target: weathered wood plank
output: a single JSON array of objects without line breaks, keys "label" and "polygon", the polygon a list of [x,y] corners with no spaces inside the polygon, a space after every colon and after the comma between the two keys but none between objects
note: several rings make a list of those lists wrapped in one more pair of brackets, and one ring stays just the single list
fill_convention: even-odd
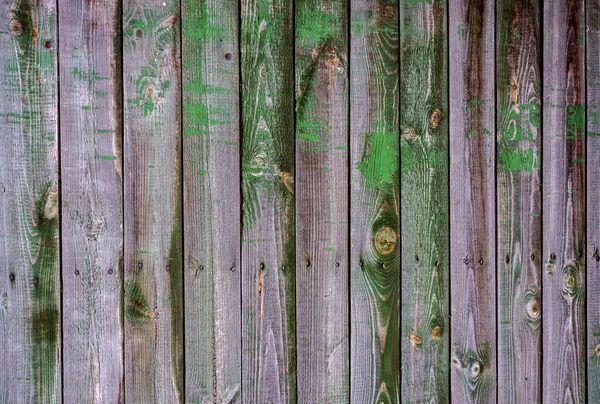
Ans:
[{"label": "weathered wood plank", "polygon": [[450,37],[450,154],[450,183],[451,275],[451,366],[451,398],[453,402],[468,403],[496,403],[496,321],[495,292],[496,274],[495,257],[495,123],[494,0],[461,1],[451,3],[449,25],[453,30]]},{"label": "weathered wood plank", "polygon": [[59,0],[60,52],[60,90],[61,170],[63,293],[63,357],[65,384],[63,393],[65,402],[73,403],[110,402],[123,401],[123,334],[121,316],[123,246],[122,136],[121,8],[116,0],[108,0],[90,3],[77,0]]},{"label": "weathered wood plank", "polygon": [[348,283],[349,279],[348,244],[348,148],[347,5],[343,0],[297,0],[296,5],[296,179],[296,235],[297,257],[296,274],[298,393],[298,402],[346,403],[349,399],[349,354]]},{"label": "weathered wood plank", "polygon": [[0,344],[2,348],[2,365],[0,369],[0,401],[10,403],[42,402],[55,403],[61,400],[59,237],[59,220],[57,132],[56,9],[55,1],[35,2],[26,0],[16,1],[1,0],[0,5],[0,90],[0,141],[3,147],[0,165],[0,267],[2,302],[0,317]]},{"label": "weathered wood plank", "polygon": [[587,98],[587,193],[587,237],[588,243],[587,256],[587,349],[588,365],[587,376],[588,402],[600,402],[600,0],[587,0],[586,5],[587,39]]},{"label": "weathered wood plank", "polygon": [[127,402],[183,402],[183,339],[182,210],[180,117],[179,36],[179,2],[174,0],[126,0],[123,7],[124,144],[125,232],[124,259],[125,265],[124,304],[125,326],[125,397]]},{"label": "weathered wood plank", "polygon": [[545,62],[543,68],[543,184],[543,258],[545,262],[542,280],[543,294],[543,403],[586,402],[586,396],[585,257],[585,41],[584,0],[564,0],[544,3],[543,18],[543,53]]},{"label": "weathered wood plank", "polygon": [[241,4],[241,60],[243,148],[242,153],[243,192],[242,279],[242,381],[242,401],[261,403],[292,403],[296,401],[295,254],[294,151],[294,118],[293,13],[291,0],[277,0],[269,3],[256,0],[244,0]]},{"label": "weathered wood plank", "polygon": [[241,210],[240,189],[238,19],[238,2],[234,0],[211,0],[207,1],[183,0],[182,5],[182,50],[183,84],[185,256],[186,382],[186,402],[241,402],[241,317],[240,222]]},{"label": "weathered wood plank", "polygon": [[448,58],[447,9],[446,2],[434,0],[425,2],[402,1],[400,16],[401,47],[400,94],[401,170],[402,287],[401,354],[402,373],[402,402],[449,402],[449,360],[449,268],[448,141]]},{"label": "weathered wood plank", "polygon": [[496,32],[497,106],[497,262],[499,266],[497,298],[498,304],[498,401],[504,403],[541,403],[541,250],[541,87],[541,31],[541,3],[537,0],[503,0],[497,3]]},{"label": "weathered wood plank", "polygon": [[400,396],[399,328],[400,310],[399,188],[398,55],[398,11],[396,6],[385,1],[373,0],[351,0],[351,65],[350,103],[352,110],[350,121],[351,145],[351,320],[351,402],[371,403],[399,402]]}]

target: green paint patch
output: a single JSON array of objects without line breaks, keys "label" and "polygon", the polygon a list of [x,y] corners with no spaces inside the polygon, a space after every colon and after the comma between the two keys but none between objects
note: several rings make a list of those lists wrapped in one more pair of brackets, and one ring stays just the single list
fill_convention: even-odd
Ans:
[{"label": "green paint patch", "polygon": [[101,107],[87,105],[86,106],[82,106],[82,110],[99,110],[100,108]]},{"label": "green paint patch", "polygon": [[398,134],[394,132],[380,131],[365,134],[366,140],[365,151],[363,155],[362,160],[358,165],[358,168],[366,179],[366,185],[371,188],[377,189],[386,188],[391,185],[398,174],[399,164],[398,139]]},{"label": "green paint patch", "polygon": [[316,134],[304,133],[297,133],[297,138],[304,139],[306,139],[312,142],[316,143],[320,142],[320,136]]},{"label": "green paint patch", "polygon": [[508,151],[500,153],[498,157],[498,167],[501,171],[522,172],[532,172],[534,168],[537,168],[539,160],[533,149],[526,149],[528,150]]},{"label": "green paint patch", "polygon": [[82,69],[75,67],[77,68],[74,68],[72,73],[74,77],[80,80],[96,81],[109,80],[109,78],[107,77],[100,76],[97,72],[93,70],[88,70]]},{"label": "green paint patch", "polygon": [[96,132],[100,134],[114,133],[114,130],[110,129],[101,129]]},{"label": "green paint patch", "polygon": [[198,170],[198,175],[202,176],[206,175],[206,170],[200,170],[199,172]]},{"label": "green paint patch", "polygon": [[117,158],[116,156],[106,155],[96,155],[95,157],[96,159],[107,160],[117,160]]},{"label": "green paint patch", "polygon": [[138,255],[143,254],[149,254],[149,251],[141,250],[137,250],[137,253]]}]

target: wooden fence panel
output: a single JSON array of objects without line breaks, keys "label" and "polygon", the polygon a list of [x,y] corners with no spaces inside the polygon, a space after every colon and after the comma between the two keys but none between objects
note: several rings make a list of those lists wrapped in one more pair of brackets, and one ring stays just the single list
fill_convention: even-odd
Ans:
[{"label": "wooden fence panel", "polygon": [[297,0],[296,5],[295,25],[296,29],[296,192],[296,275],[298,390],[298,402],[346,403],[349,398],[349,327],[348,196],[348,146],[348,108],[347,3],[341,0]]},{"label": "wooden fence panel", "polygon": [[537,0],[520,1],[504,0],[497,3],[496,32],[497,48],[496,55],[497,77],[496,89],[497,99],[497,223],[498,303],[498,401],[504,403],[541,403],[541,272],[541,96],[541,20],[541,3]]},{"label": "wooden fence panel", "polygon": [[400,396],[399,326],[400,310],[399,184],[398,59],[398,8],[387,1],[371,0],[352,0],[351,7],[350,89],[351,177],[351,356],[351,402],[399,402]]},{"label": "wooden fence panel", "polygon": [[59,0],[60,52],[60,99],[62,227],[63,339],[69,342],[63,345],[64,378],[70,382],[64,384],[64,402],[71,403],[112,402],[123,401],[123,337],[121,304],[122,300],[123,250],[122,125],[121,19],[121,7],[117,1],[111,0],[92,3],[75,0]]},{"label": "wooden fence panel", "polygon": [[182,213],[180,114],[179,35],[179,2],[174,0],[152,0],[147,1],[127,0],[123,6],[123,43],[124,129],[124,189],[125,274],[124,295],[125,336],[125,397],[127,402],[183,402],[183,338]]},{"label": "wooden fence panel", "polygon": [[0,166],[0,265],[2,304],[0,314],[0,343],[2,347],[0,374],[0,401],[14,403],[34,402],[55,403],[61,400],[60,280],[59,211],[57,104],[56,19],[56,2],[8,1],[0,1],[0,65],[0,140],[2,147]]},{"label": "wooden fence panel", "polygon": [[451,280],[451,331],[452,349],[450,359],[453,369],[451,373],[451,397],[453,402],[468,403],[496,403],[496,318],[495,295],[496,271],[495,258],[495,123],[494,0],[460,1],[451,4],[449,26],[454,27],[450,37],[450,144]]},{"label": "wooden fence panel", "polygon": [[585,76],[585,19],[584,2],[580,0],[567,0],[555,2],[544,1],[543,19],[544,23],[543,46],[544,60],[551,61],[543,66],[543,192],[543,259],[545,263],[542,277],[543,293],[543,333],[543,403],[586,402],[586,374],[585,255]]},{"label": "wooden fence panel", "polygon": [[185,273],[186,395],[187,402],[241,402],[242,369],[240,236],[241,236],[239,93],[238,1],[209,0],[205,1],[184,0],[182,4],[183,131],[184,163]]},{"label": "wooden fence panel", "polygon": [[400,15],[401,50],[400,55],[401,201],[402,257],[401,324],[402,400],[408,402],[449,402],[449,297],[449,260],[448,149],[449,145],[448,132],[449,113],[448,96],[448,60],[447,5],[444,1],[422,2],[402,1]]}]

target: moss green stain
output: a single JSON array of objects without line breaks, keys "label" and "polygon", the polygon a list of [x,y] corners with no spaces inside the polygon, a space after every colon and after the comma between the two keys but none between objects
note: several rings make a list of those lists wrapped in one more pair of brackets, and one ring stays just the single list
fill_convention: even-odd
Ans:
[{"label": "moss green stain", "polygon": [[399,164],[398,135],[396,132],[387,132],[383,130],[373,132],[365,135],[366,139],[366,145],[364,154],[362,159],[358,166],[358,168],[367,180],[366,186],[377,189],[390,186],[394,180],[394,177],[397,173]]},{"label": "moss green stain", "polygon": [[134,279],[128,279],[125,284],[125,294],[124,298],[125,304],[125,319],[133,325],[136,326],[147,324],[152,315],[148,301],[139,284]]}]

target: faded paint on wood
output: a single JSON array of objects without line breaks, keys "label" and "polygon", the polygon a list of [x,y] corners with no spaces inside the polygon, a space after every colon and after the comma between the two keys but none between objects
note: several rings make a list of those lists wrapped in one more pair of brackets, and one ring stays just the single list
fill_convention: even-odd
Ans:
[{"label": "faded paint on wood", "polygon": [[451,299],[451,398],[453,402],[468,403],[496,403],[496,318],[495,295],[496,272],[495,259],[495,125],[494,0],[462,1],[451,4],[449,26],[453,30],[450,34],[450,159]]},{"label": "faded paint on wood", "polygon": [[242,381],[242,402],[282,402],[292,403],[296,401],[295,253],[294,153],[294,100],[292,96],[294,84],[293,45],[293,13],[291,0],[279,0],[269,3],[253,0],[244,0],[241,4],[241,60],[243,149],[242,154],[243,213],[242,256]]},{"label": "faded paint on wood", "polygon": [[586,350],[585,279],[585,70],[585,14],[583,0],[566,0],[544,3],[543,18],[544,23],[543,46],[544,63],[543,70],[543,181],[543,254],[544,266],[542,279],[543,285],[543,403],[586,402],[585,372]]},{"label": "faded paint on wood", "polygon": [[496,53],[497,79],[497,206],[498,320],[498,401],[504,403],[541,403],[541,286],[540,273],[542,260],[541,249],[541,70],[540,62],[541,42],[541,3],[536,0],[519,1],[503,0],[497,4],[496,31],[497,48]]},{"label": "faded paint on wood", "polygon": [[239,92],[238,1],[207,1],[183,0],[182,5],[182,39],[184,167],[185,266],[186,398],[187,402],[241,402],[242,365],[241,360],[241,293],[240,240],[241,234]]},{"label": "faded paint on wood", "polygon": [[449,216],[448,193],[448,132],[449,110],[448,102],[447,5],[443,1],[421,2],[402,1],[400,16],[401,48],[400,59],[401,201],[402,261],[401,322],[402,402],[432,402],[447,403],[449,399],[449,300],[449,241],[448,236]]},{"label": "faded paint on wood", "polygon": [[587,0],[586,5],[587,39],[587,89],[587,157],[586,161],[587,173],[587,238],[588,242],[587,255],[587,353],[587,396],[588,402],[600,402],[600,2],[596,0]]},{"label": "faded paint on wood", "polygon": [[371,0],[352,0],[351,5],[351,22],[350,69],[351,84],[350,103],[352,111],[350,120],[351,146],[351,324],[351,402],[373,403],[388,402],[399,402],[400,395],[399,326],[400,259],[399,236],[399,171],[398,74],[398,7],[385,1]]},{"label": "faded paint on wood", "polygon": [[346,403],[349,398],[349,344],[348,289],[349,273],[348,250],[348,107],[347,6],[344,0],[298,0],[295,5],[296,95],[296,230],[297,324],[298,402],[311,402]]},{"label": "faded paint on wood", "polygon": [[75,0],[59,0],[60,50],[60,97],[62,228],[63,340],[64,386],[64,401],[70,403],[123,402],[123,334],[121,318],[123,241],[122,136],[121,8],[117,1],[110,0],[92,3]]},{"label": "faded paint on wood", "polygon": [[125,397],[127,402],[183,402],[183,349],[182,202],[181,171],[179,45],[179,5],[177,1],[169,0],[138,1],[128,0],[123,5],[123,45],[124,127],[125,249],[124,253],[125,381]]},{"label": "faded paint on wood", "polygon": [[2,347],[2,365],[0,369],[0,401],[9,403],[30,402],[56,403],[61,399],[59,242],[59,208],[56,57],[56,3],[52,1],[40,2],[2,0],[0,4],[0,91],[0,140],[3,149],[0,161],[0,283],[3,307],[0,313],[0,343]]}]

